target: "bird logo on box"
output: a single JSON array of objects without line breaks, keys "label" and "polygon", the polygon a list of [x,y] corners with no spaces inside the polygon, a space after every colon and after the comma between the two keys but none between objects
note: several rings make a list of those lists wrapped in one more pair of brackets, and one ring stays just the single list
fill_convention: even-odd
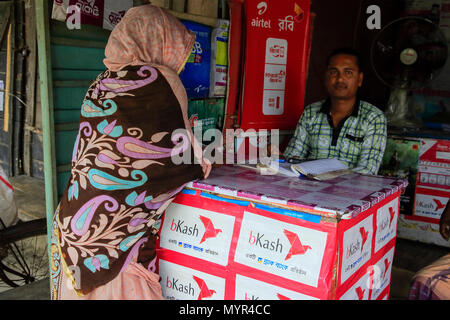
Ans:
[{"label": "bird logo on box", "polygon": [[198,297],[197,300],[201,300],[205,298],[208,298],[213,297],[211,296],[217,292],[214,290],[210,290],[204,280],[195,276],[193,276],[193,278],[199,287],[200,288],[200,292]]},{"label": "bird logo on box", "polygon": [[365,231],[365,229],[366,228],[362,227],[360,228],[360,232],[362,239],[361,252],[363,251],[364,245],[367,240],[369,232],[370,231]]},{"label": "bird logo on box", "polygon": [[358,299],[361,300],[363,299],[365,290],[363,290],[360,286],[355,289],[355,290],[358,296]]},{"label": "bird logo on box", "polygon": [[383,276],[384,279],[386,276],[386,274],[390,265],[390,263],[388,259],[386,258],[384,261],[385,268]]},{"label": "bird logo on box", "polygon": [[285,260],[291,259],[290,258],[294,255],[302,255],[306,253],[309,249],[312,249],[311,246],[302,244],[297,234],[288,230],[284,229],[284,233],[285,235],[288,239],[291,245],[291,247],[288,253],[285,258]]},{"label": "bird logo on box", "polygon": [[447,205],[443,204],[442,203],[439,199],[433,199],[434,203],[435,201],[436,207],[435,211],[437,211],[445,207]]},{"label": "bird logo on box", "polygon": [[389,207],[390,218],[389,227],[391,227],[391,224],[394,218],[395,214],[395,210],[391,207]]},{"label": "bird logo on box", "polygon": [[277,296],[279,300],[291,300],[289,297],[282,295],[279,293],[277,293]]},{"label": "bird logo on box", "polygon": [[205,217],[200,215],[199,217],[203,224],[205,228],[205,232],[200,242],[201,243],[203,243],[206,239],[211,238],[215,238],[223,230],[219,229],[216,229],[213,224],[211,220],[211,219]]}]

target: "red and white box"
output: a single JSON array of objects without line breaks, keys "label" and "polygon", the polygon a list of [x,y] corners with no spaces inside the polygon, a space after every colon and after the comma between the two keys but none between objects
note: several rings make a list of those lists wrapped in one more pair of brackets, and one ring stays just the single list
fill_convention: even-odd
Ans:
[{"label": "red and white box", "polygon": [[[236,167],[223,167],[214,171],[208,180],[192,184],[181,193],[167,209],[163,218],[158,245],[158,269],[161,279],[163,294],[167,299],[217,299],[222,300],[273,299],[376,299],[389,293],[390,269],[381,270],[386,256],[392,264],[401,189],[406,186],[406,181],[376,177],[351,175],[352,182],[359,177],[371,183],[366,195],[360,192],[354,199],[344,197],[345,193],[325,195],[322,203],[312,203],[310,199],[316,199],[321,190],[339,190],[333,186],[345,184],[349,178],[338,178],[331,182],[303,181],[305,187],[299,190],[298,179],[278,176],[261,176],[251,171]],[[338,205],[329,200],[340,200]],[[378,269],[384,277],[379,279]],[[272,182],[267,189],[268,179]],[[308,184],[313,187],[308,191]]]},{"label": "red and white box", "polygon": [[436,244],[441,246],[450,247],[450,242],[443,239],[439,232],[439,221],[443,211],[450,198],[450,140],[445,140],[421,139],[420,154],[416,185],[413,214],[412,216],[404,215],[400,216],[398,231],[399,237],[426,243]]}]

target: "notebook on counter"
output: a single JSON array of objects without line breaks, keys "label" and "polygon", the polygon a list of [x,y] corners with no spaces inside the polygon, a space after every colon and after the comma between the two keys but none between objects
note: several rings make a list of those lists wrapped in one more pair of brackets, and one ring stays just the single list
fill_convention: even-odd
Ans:
[{"label": "notebook on counter", "polygon": [[343,163],[336,159],[331,158],[329,159],[322,159],[310,161],[303,162],[291,165],[291,170],[298,173],[311,178],[318,180],[328,180],[333,179],[340,176],[351,173],[351,171],[346,164]]},{"label": "notebook on counter", "polygon": [[270,160],[259,163],[255,165],[237,165],[240,166],[257,171],[263,175],[280,175],[290,177],[295,177],[304,176],[318,180],[329,180],[345,174],[351,173],[348,167],[337,159],[321,159],[319,160],[307,161],[299,163],[293,164],[286,162],[281,162],[277,160]]}]

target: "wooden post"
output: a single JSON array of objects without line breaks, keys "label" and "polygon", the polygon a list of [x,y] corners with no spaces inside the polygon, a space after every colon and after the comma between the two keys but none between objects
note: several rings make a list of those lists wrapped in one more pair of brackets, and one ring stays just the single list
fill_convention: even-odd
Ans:
[{"label": "wooden post", "polygon": [[48,0],[36,0],[35,4],[38,53],[39,79],[41,98],[43,141],[44,171],[45,185],[46,212],[47,222],[48,248],[49,266],[51,269],[51,234],[53,217],[57,203],[57,191],[55,145],[54,123],[53,110],[53,92],[50,44],[50,30],[49,23]]},{"label": "wooden post", "polygon": [[35,0],[26,0],[25,11],[26,22],[25,25],[26,44],[29,49],[29,54],[27,58],[26,81],[26,104],[24,134],[24,162],[23,166],[25,175],[32,176],[33,166],[31,151],[32,139],[32,134],[35,129],[35,120],[36,104],[35,99],[36,95],[37,55],[36,32],[36,28],[34,4]]}]

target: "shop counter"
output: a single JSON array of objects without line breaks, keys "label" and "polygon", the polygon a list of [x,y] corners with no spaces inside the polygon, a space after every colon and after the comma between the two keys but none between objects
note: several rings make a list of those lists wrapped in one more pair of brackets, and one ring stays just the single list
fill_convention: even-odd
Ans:
[{"label": "shop counter", "polygon": [[158,244],[157,271],[161,277],[161,284],[164,297],[168,299],[196,300],[299,299],[387,299],[389,295],[391,271],[395,245],[400,195],[407,185],[406,180],[367,175],[351,174],[325,181],[274,175],[261,175],[254,171],[235,166],[223,166],[213,170],[208,180],[190,183],[177,197],[167,209],[162,219]]}]

